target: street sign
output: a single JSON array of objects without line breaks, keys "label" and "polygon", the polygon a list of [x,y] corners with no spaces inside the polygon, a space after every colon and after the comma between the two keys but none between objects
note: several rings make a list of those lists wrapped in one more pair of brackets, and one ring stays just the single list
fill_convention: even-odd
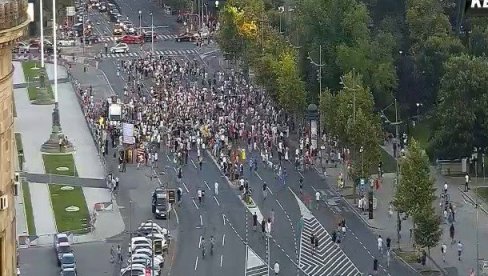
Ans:
[{"label": "street sign", "polygon": [[169,203],[175,203],[176,201],[176,196],[175,198],[176,193],[174,189],[170,189],[172,190],[168,190],[168,193]]},{"label": "street sign", "polygon": [[66,16],[75,16],[76,13],[75,8],[74,6],[69,6],[67,7],[66,8]]}]

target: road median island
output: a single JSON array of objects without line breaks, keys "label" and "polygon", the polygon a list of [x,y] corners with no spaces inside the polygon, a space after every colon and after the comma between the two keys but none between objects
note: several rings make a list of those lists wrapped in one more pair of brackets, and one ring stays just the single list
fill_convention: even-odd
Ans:
[{"label": "road median island", "polygon": [[90,215],[86,203],[85,197],[82,188],[80,187],[69,186],[60,184],[49,184],[50,197],[58,232],[64,232],[68,231],[77,234],[83,234],[90,231]]},{"label": "road median island", "polygon": [[25,215],[26,217],[28,233],[31,237],[32,236],[36,235],[36,228],[34,219],[33,210],[29,185],[27,181],[22,181],[23,202]]},{"label": "road median island", "polygon": [[73,155],[71,154],[43,154],[42,156],[46,174],[52,174],[68,176],[78,176]]},{"label": "road median island", "polygon": [[[36,61],[26,61],[22,62],[22,66],[25,78],[28,84],[27,89],[28,93],[28,97],[31,102],[37,100],[38,96],[39,89],[40,83],[39,84],[40,79],[39,78],[40,74],[47,76],[47,73],[45,69],[40,67],[40,63]],[[53,101],[54,97],[52,87],[49,81],[46,77],[46,87],[49,98]]]}]

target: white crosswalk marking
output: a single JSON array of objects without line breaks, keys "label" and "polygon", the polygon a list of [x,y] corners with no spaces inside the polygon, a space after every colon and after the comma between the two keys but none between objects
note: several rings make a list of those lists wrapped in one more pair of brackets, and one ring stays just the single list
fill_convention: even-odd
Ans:
[{"label": "white crosswalk marking", "polygon": [[248,246],[246,246],[247,251],[246,254],[246,275],[251,276],[267,276],[268,267],[267,267],[265,262]]},{"label": "white crosswalk marking", "polygon": [[[314,276],[333,276],[337,275],[346,276],[357,276],[362,274],[358,269],[336,243],[332,241],[331,237],[320,223],[314,216],[310,218],[305,218],[303,228],[301,235],[300,255],[299,262],[300,267],[307,275]],[[317,250],[314,249],[310,241],[312,233],[319,241],[319,245]]]},{"label": "white crosswalk marking", "polygon": [[[168,34],[170,35],[164,34],[160,34],[156,35],[156,40],[170,40],[174,39],[179,36],[176,34]],[[118,37],[119,38],[121,38],[123,36],[104,36],[100,37],[100,39],[101,42],[109,42],[116,41]]]}]

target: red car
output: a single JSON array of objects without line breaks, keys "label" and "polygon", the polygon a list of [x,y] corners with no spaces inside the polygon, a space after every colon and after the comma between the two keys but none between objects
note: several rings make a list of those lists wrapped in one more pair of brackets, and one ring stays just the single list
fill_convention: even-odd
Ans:
[{"label": "red car", "polygon": [[139,44],[144,42],[144,38],[143,36],[135,35],[124,35],[123,37],[118,40],[118,42],[120,42],[128,44]]}]

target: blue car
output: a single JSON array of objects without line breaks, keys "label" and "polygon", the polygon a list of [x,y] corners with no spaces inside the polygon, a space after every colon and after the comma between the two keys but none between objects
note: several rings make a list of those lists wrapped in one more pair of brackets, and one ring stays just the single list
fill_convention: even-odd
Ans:
[{"label": "blue car", "polygon": [[65,270],[69,268],[71,268],[75,270],[76,272],[76,264],[75,257],[73,253],[63,253],[61,259],[61,270]]}]

